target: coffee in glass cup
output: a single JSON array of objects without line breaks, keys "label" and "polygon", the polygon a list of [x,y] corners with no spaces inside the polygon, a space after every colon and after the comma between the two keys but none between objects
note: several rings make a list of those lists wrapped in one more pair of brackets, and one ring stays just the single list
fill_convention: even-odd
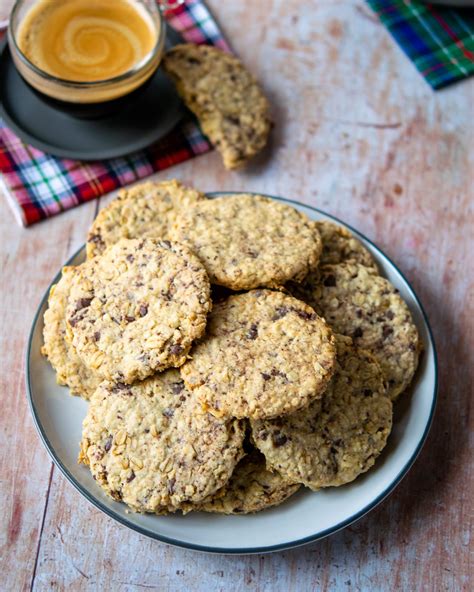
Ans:
[{"label": "coffee in glass cup", "polygon": [[39,92],[58,101],[73,104],[95,104],[109,102],[128,95],[140,87],[156,70],[162,58],[166,34],[164,21],[155,0],[17,0],[11,15],[9,33],[9,45],[16,68],[27,82]]}]

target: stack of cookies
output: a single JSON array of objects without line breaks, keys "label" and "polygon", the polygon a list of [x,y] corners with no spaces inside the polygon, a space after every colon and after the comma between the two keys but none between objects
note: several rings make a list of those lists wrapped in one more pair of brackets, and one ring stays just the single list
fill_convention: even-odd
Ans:
[{"label": "stack of cookies", "polygon": [[237,194],[212,199],[175,181],[143,184],[123,192],[96,217],[87,239],[87,261],[76,267],[65,267],[60,281],[52,288],[44,320],[44,352],[57,374],[58,382],[90,402],[78,455],[106,494],[139,512],[163,513],[196,510],[229,514],[255,512],[284,502],[303,485],[313,490],[346,484],[371,467],[386,444],[392,425],[392,404],[409,385],[417,367],[421,343],[410,312],[395,288],[379,274],[375,261],[362,244],[343,228],[328,222],[314,222],[289,205],[260,196]]}]

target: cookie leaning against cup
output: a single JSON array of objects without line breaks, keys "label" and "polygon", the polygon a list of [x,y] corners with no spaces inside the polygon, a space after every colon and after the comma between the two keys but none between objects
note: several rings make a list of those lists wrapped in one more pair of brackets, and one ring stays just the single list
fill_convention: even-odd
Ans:
[{"label": "cookie leaning against cup", "polygon": [[41,350],[42,354],[46,357],[56,372],[57,383],[61,385],[69,386],[71,394],[79,396],[88,400],[101,381],[99,377],[83,363],[72,345],[66,341],[66,322],[65,317],[67,303],[73,278],[79,268],[69,266],[62,269],[62,275],[58,283],[52,286],[48,299],[48,307],[44,315],[44,325],[43,332],[44,344]]},{"label": "cookie leaning against cup", "polygon": [[335,363],[335,347],[333,335],[326,323],[305,303],[279,292],[267,290],[254,290],[243,294],[230,296],[227,300],[216,303],[209,317],[206,335],[192,348],[191,357],[180,370],[187,387],[192,390],[205,408],[217,416],[242,418],[249,417],[256,418],[275,417],[302,408],[322,395],[332,375]]},{"label": "cookie leaning against cup", "polygon": [[194,202],[205,198],[204,194],[175,180],[159,182],[147,182],[119,191],[117,198],[112,201],[99,212],[89,231],[87,241],[87,257],[90,258],[102,253],[109,246],[122,238],[144,238],[169,239],[169,230],[175,222],[181,211],[185,210]]},{"label": "cookie leaning against cup", "polygon": [[232,419],[224,421],[202,411],[194,396],[187,390],[176,370],[170,370],[130,386],[103,382],[93,396],[83,426],[79,461],[89,466],[93,476],[105,492],[116,500],[125,502],[133,511],[162,513],[179,509],[183,503],[197,504],[226,484],[243,453],[244,430],[239,421]]},{"label": "cookie leaning against cup", "polygon": [[302,483],[314,490],[321,488],[346,484],[371,467],[386,444],[392,425],[392,404],[386,392],[382,371],[372,355],[365,351],[354,347],[350,338],[337,335],[337,364],[335,373],[322,399],[314,402],[307,408],[288,416],[269,420],[251,421],[252,435],[255,446],[264,454],[268,464],[289,480]]},{"label": "cookie leaning against cup", "polygon": [[409,386],[417,367],[422,344],[416,327],[408,307],[392,284],[387,279],[380,277],[376,271],[356,263],[347,262],[337,265],[329,265],[319,268],[318,273],[309,276],[302,286],[292,289],[293,293],[307,302],[319,313],[336,332],[352,337],[356,345],[370,351],[378,361],[386,378],[390,397],[393,401]]},{"label": "cookie leaning against cup", "polygon": [[174,243],[149,239],[122,239],[100,255],[85,262],[73,280],[66,313],[67,325],[67,338],[86,365],[104,378],[117,382],[129,383],[146,378],[155,372],[183,364],[193,341],[202,335],[205,329],[207,314],[211,307],[209,280],[203,266],[187,247]]},{"label": "cookie leaning against cup", "polygon": [[228,483],[224,486],[223,490],[200,505],[195,509],[207,512],[227,514],[247,514],[261,511],[282,503],[299,490],[300,484],[290,483],[276,471],[267,470],[265,458],[258,450],[254,450],[249,454],[245,456],[236,467]]},{"label": "cookie leaning against cup", "polygon": [[266,143],[271,126],[268,102],[255,79],[237,58],[216,48],[205,45],[182,44],[174,47],[165,54],[162,66],[175,83],[178,91],[188,108],[197,116],[204,132],[222,155],[225,167],[229,169],[239,168],[255,155],[262,150]]},{"label": "cookie leaning against cup", "polygon": [[322,248],[320,236],[313,222],[305,215],[294,208],[266,197],[247,194],[235,194],[197,202],[181,215],[170,233],[174,240],[188,245],[203,263],[209,275],[211,282],[235,290],[246,290],[259,287],[275,287],[289,280],[300,281],[317,266]]}]

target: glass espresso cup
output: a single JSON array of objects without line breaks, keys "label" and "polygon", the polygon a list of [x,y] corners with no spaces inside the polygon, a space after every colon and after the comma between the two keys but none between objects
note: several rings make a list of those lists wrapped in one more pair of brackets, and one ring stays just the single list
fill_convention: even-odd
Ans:
[{"label": "glass espresso cup", "polygon": [[15,66],[26,82],[57,108],[78,116],[96,116],[109,112],[115,106],[119,106],[136,95],[157,69],[163,56],[166,34],[165,22],[155,0],[39,0],[17,0],[11,13],[8,34],[8,44]]}]

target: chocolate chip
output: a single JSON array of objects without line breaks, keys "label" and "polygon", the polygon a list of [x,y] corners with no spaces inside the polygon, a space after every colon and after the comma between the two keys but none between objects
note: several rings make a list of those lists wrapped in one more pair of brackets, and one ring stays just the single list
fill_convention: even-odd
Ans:
[{"label": "chocolate chip", "polygon": [[238,117],[230,116],[226,116],[224,120],[234,125],[237,125],[237,127],[240,123],[240,121]]},{"label": "chocolate chip", "polygon": [[133,322],[135,321],[135,317],[131,316],[125,316],[126,321],[129,322]]},{"label": "chocolate chip", "polygon": [[364,396],[366,396],[367,397],[372,395],[373,393],[373,391],[369,389],[364,389],[363,392]]},{"label": "chocolate chip", "polygon": [[105,451],[108,452],[109,452],[110,449],[112,444],[112,436],[109,436],[106,440],[104,446]]},{"label": "chocolate chip", "polygon": [[94,339],[96,342],[100,340],[100,337],[101,335],[99,331],[96,331],[94,334]]},{"label": "chocolate chip", "polygon": [[294,309],[297,315],[304,320],[315,320],[317,317],[316,313],[311,313],[303,310],[295,309]]},{"label": "chocolate chip", "polygon": [[394,315],[393,311],[389,310],[385,313],[385,315],[389,320],[393,320],[394,316]]},{"label": "chocolate chip", "polygon": [[285,435],[278,432],[272,436],[272,441],[275,447],[280,447],[284,445],[287,441],[289,439]]},{"label": "chocolate chip", "polygon": [[358,338],[362,337],[363,333],[362,329],[359,327],[357,328],[356,328],[353,334],[353,338]]},{"label": "chocolate chip", "polygon": [[183,351],[183,347],[181,345],[175,344],[170,347],[170,350],[171,354],[175,355],[179,355]]},{"label": "chocolate chip", "polygon": [[129,385],[126,384],[121,382],[116,382],[113,387],[112,390],[112,392],[119,392],[130,389]]},{"label": "chocolate chip", "polygon": [[92,301],[92,298],[80,298],[80,299],[76,301],[75,312],[77,312],[83,309],[89,307]]},{"label": "chocolate chip", "polygon": [[246,338],[250,340],[254,340],[257,338],[258,334],[258,326],[256,323],[252,323],[249,329],[246,334]]},{"label": "chocolate chip", "polygon": [[336,286],[336,280],[335,276],[331,274],[331,275],[326,276],[323,281],[323,285],[327,287],[332,287]]},{"label": "chocolate chip", "polygon": [[88,242],[91,242],[98,245],[105,245],[105,244],[100,234],[98,233],[94,234],[90,234],[88,238]]},{"label": "chocolate chip", "polygon": [[275,309],[275,313],[272,319],[274,321],[284,317],[289,311],[288,307],[284,306],[280,306]]},{"label": "chocolate chip", "polygon": [[271,371],[271,376],[275,377],[279,376],[278,377],[282,378],[285,383],[287,383],[289,382],[286,374],[283,372],[274,368]]},{"label": "chocolate chip", "polygon": [[178,382],[176,382],[171,385],[171,389],[173,393],[174,394],[178,394],[182,392],[184,388],[184,382],[182,381]]},{"label": "chocolate chip", "polygon": [[383,338],[385,339],[390,335],[393,333],[393,328],[387,325],[384,325],[382,331]]},{"label": "chocolate chip", "polygon": [[141,317],[144,317],[148,312],[148,305],[144,304],[141,304],[139,308],[139,313]]},{"label": "chocolate chip", "polygon": [[133,470],[131,470],[131,473],[127,479],[126,478],[127,483],[129,483],[134,480],[136,476]]},{"label": "chocolate chip", "polygon": [[134,256],[132,254],[128,254],[126,257],[126,260],[130,262],[133,262],[134,260]]},{"label": "chocolate chip", "polygon": [[262,372],[261,374],[263,378],[265,381],[270,380],[271,376],[271,375]]},{"label": "chocolate chip", "polygon": [[78,315],[76,316],[70,317],[68,321],[71,327],[75,327],[77,324],[79,322],[83,320],[83,315]]},{"label": "chocolate chip", "polygon": [[174,493],[176,480],[175,478],[172,478],[168,481],[167,486],[167,490],[170,495]]}]

